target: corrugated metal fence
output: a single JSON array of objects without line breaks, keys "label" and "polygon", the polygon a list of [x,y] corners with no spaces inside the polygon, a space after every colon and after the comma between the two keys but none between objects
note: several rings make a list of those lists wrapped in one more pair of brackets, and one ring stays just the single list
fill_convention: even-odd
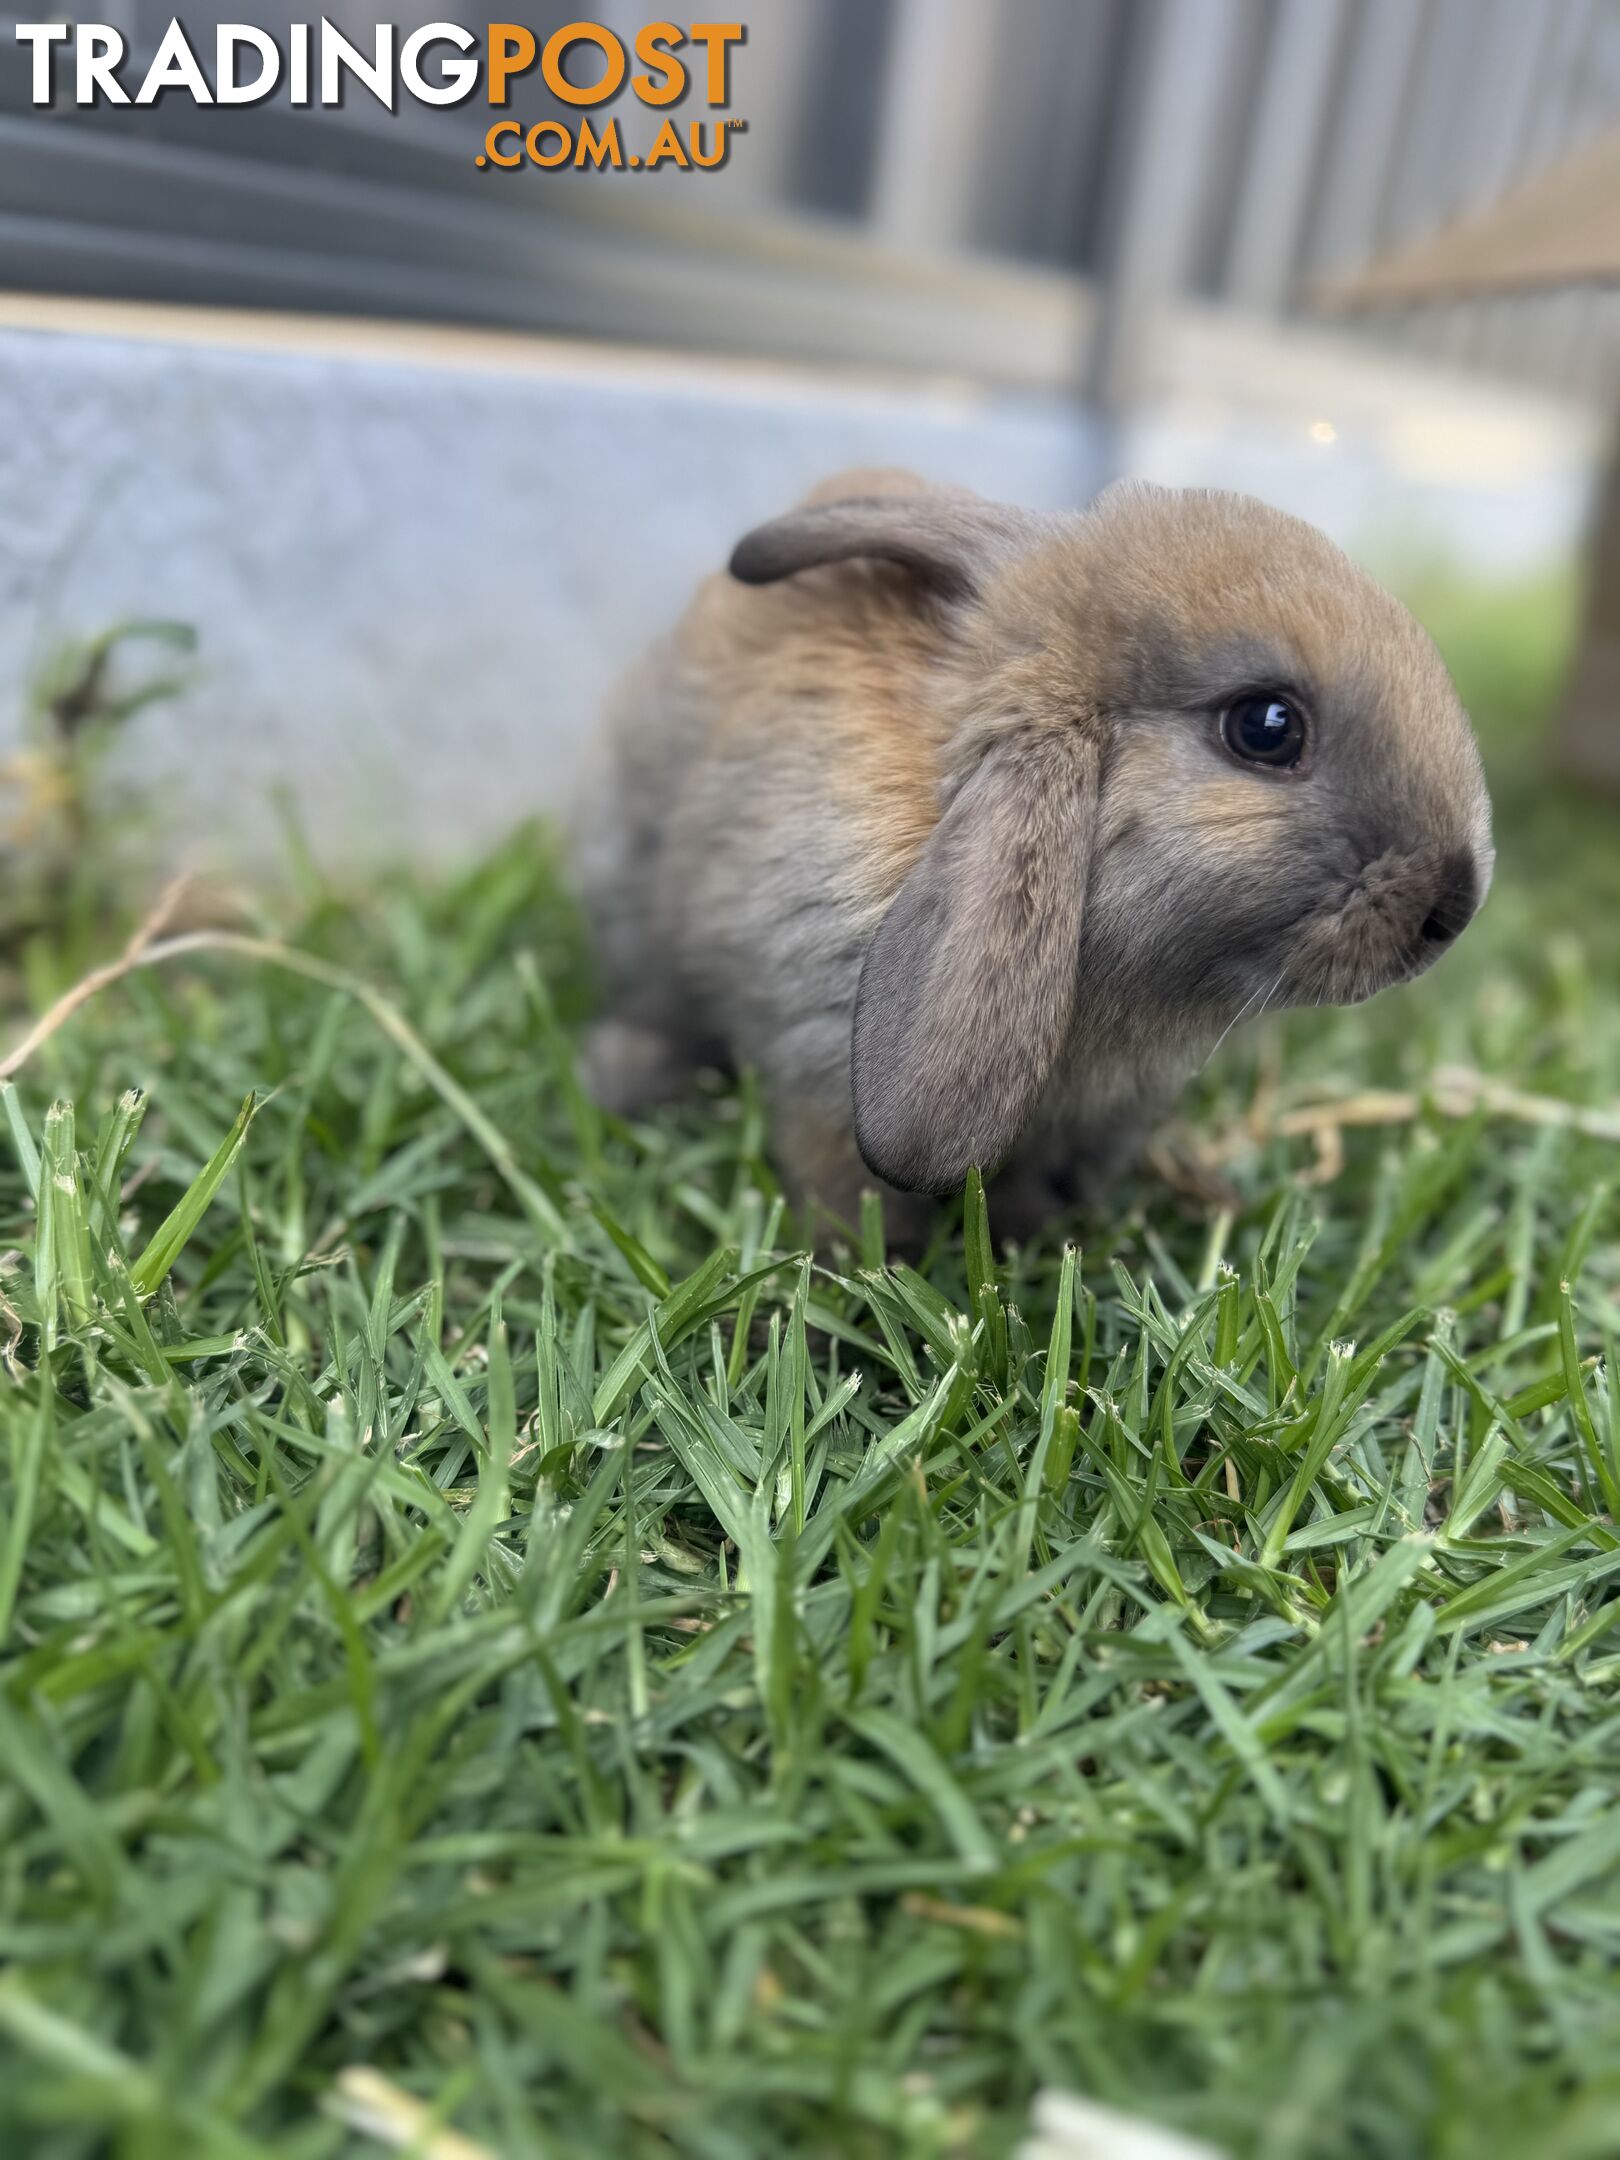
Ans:
[{"label": "corrugated metal fence", "polygon": [[[383,110],[361,93],[339,110],[203,109],[169,95],[150,109],[30,109],[25,52],[0,46],[0,280],[12,287],[482,322],[799,357],[903,362],[1065,387],[1128,391],[1151,312],[1183,291],[1267,316],[1304,308],[1312,281],[1491,195],[1620,119],[1620,0],[774,0],[741,9],[749,40],[735,63],[735,109],[750,125],[723,173],[659,175],[478,172],[471,161],[483,125],[471,108]],[[1608,295],[1439,308],[1352,333],[1595,397],[1613,389],[1620,335]],[[583,13],[629,32],[649,17],[645,6],[603,0],[517,12],[540,32]],[[170,0],[106,0],[102,14],[149,53],[169,18]],[[1056,292],[1076,300],[1076,335],[1032,336],[1026,327]],[[330,18],[362,44],[383,18],[336,0]],[[182,20],[201,50],[224,10],[188,9]],[[437,18],[425,5],[387,17],[405,29]],[[276,32],[291,16],[259,9],[252,18]]]}]

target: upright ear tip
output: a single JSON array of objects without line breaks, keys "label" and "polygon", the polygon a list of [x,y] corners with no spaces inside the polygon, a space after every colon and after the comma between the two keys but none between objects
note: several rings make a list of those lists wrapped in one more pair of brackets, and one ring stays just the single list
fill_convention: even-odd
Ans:
[{"label": "upright ear tip", "polygon": [[840,501],[837,505],[816,505],[801,508],[769,520],[746,533],[736,544],[729,559],[730,575],[741,583],[757,586],[774,583],[829,562],[846,559],[858,549],[851,515],[865,506]]},{"label": "upright ear tip", "polygon": [[730,574],[742,584],[763,585],[833,563],[863,560],[896,564],[925,588],[954,600],[970,595],[987,560],[1007,546],[1018,525],[1015,515],[941,491],[922,495],[883,495],[809,504],[755,528],[738,542],[729,559]]},{"label": "upright ear tip", "polygon": [[728,569],[731,576],[743,584],[758,585],[772,582],[783,574],[778,549],[773,547],[770,537],[771,526],[754,529],[737,542],[730,555]]}]

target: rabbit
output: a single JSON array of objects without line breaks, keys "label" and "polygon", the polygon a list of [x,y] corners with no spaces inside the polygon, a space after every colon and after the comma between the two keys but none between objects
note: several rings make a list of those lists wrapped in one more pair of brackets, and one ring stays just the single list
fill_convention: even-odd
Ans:
[{"label": "rabbit", "polygon": [[1269,1007],[1354,1002],[1420,973],[1454,941],[1483,901],[1493,865],[1489,800],[1470,723],[1434,646],[1410,614],[1312,526],[1240,494],[1120,482],[1078,514],[1036,515],[893,471],[845,474],[742,539],[675,630],[635,665],[604,716],[581,817],[578,864],[610,1003],[588,1051],[591,1079],[609,1105],[633,1113],[712,1060],[759,1070],[790,1195],[849,1224],[866,1186],[885,1194],[900,1235],[919,1236],[919,1196],[951,1195],[976,1164],[1030,1230],[1125,1164],[1189,1077],[1241,1016]]}]

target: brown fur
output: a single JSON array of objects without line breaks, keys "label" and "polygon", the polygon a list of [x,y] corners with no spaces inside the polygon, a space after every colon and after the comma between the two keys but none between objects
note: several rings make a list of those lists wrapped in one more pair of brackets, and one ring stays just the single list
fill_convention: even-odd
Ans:
[{"label": "brown fur", "polygon": [[[1488,807],[1470,730],[1432,645],[1406,612],[1313,529],[1245,498],[1124,486],[1073,518],[1038,518],[892,473],[845,475],[739,545],[730,575],[705,580],[685,621],[634,670],[607,716],[582,824],[580,869],[598,929],[615,1020],[596,1045],[598,1083],[621,1103],[651,1094],[645,1075],[716,1055],[759,1067],[775,1110],[777,1148],[797,1192],[852,1216],[866,1165],[891,1189],[950,1191],[967,1170],[1015,1158],[1023,1189],[1055,1172],[1063,1188],[1123,1155],[1184,1074],[1246,1006],[1353,999],[1419,970],[1482,898],[1490,864]],[[1297,771],[1258,770],[1223,748],[1219,714],[1241,693],[1283,690],[1307,713],[1307,748]]]}]

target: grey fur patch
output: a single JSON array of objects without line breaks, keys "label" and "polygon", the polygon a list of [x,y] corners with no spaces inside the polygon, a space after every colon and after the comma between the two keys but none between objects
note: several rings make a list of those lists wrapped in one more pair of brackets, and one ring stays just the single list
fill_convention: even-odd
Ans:
[{"label": "grey fur patch", "polygon": [[1097,792],[1096,743],[1077,728],[1066,734],[1022,732],[1000,734],[959,790],[876,932],[863,967],[855,1010],[852,1066],[855,1130],[862,1158],[875,1173],[898,1188],[942,1194],[957,1189],[973,1164],[992,1172],[1015,1144],[1043,1090],[1067,1034],[1074,1003],[1084,892]]}]

